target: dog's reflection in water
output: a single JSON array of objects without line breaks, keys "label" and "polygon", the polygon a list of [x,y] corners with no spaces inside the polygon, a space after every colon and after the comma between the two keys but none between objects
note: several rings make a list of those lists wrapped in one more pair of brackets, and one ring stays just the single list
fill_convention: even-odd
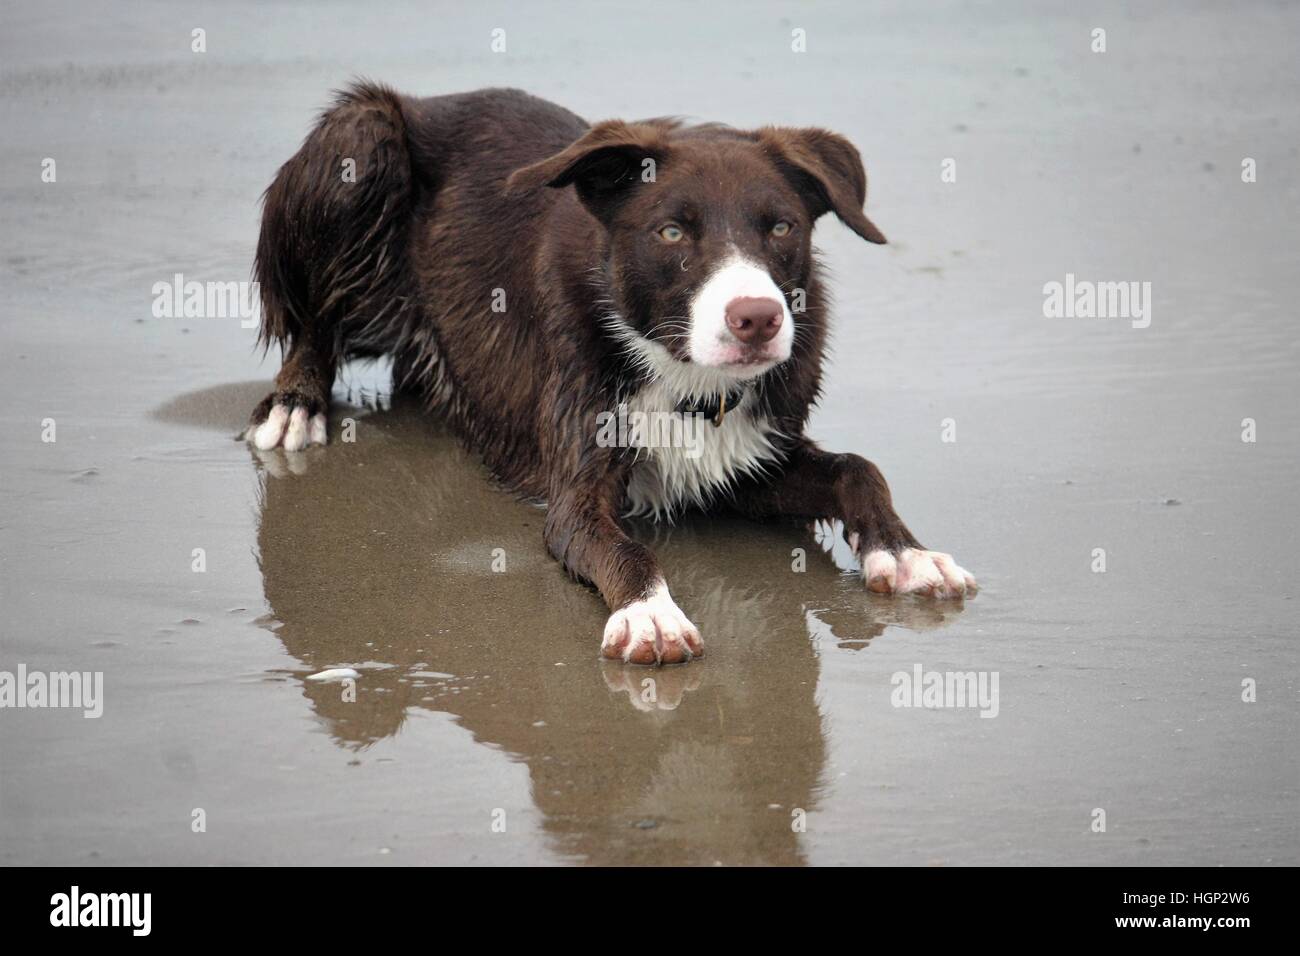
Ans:
[{"label": "dog's reflection in water", "polygon": [[[595,593],[569,580],[543,550],[541,508],[512,499],[435,423],[400,401],[393,409],[357,418],[353,443],[333,434],[329,450],[265,453],[258,541],[269,615],[266,624],[302,664],[301,676],[341,665],[361,670],[353,702],[336,685],[304,681],[304,693],[338,745],[359,750],[398,731],[411,707],[450,713],[479,740],[501,748],[529,765],[534,799],[561,851],[596,863],[799,863],[802,857],[791,815],[817,807],[828,743],[816,699],[819,654],[835,646],[861,647],[888,626],[937,627],[960,606],[869,595],[858,578],[838,571],[801,530],[720,519],[688,520],[672,530],[645,528],[710,644],[704,661],[658,669],[604,662],[596,640],[607,611]],[[803,567],[793,549],[810,551]]]}]

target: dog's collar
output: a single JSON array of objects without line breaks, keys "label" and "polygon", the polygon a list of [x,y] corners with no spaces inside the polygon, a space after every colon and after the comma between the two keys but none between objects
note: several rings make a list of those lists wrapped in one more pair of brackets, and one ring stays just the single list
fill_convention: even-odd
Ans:
[{"label": "dog's collar", "polygon": [[707,417],[715,427],[720,426],[727,411],[736,408],[744,398],[746,390],[744,385],[740,384],[723,394],[699,398],[685,398],[677,404],[675,411],[684,414],[701,414]]}]

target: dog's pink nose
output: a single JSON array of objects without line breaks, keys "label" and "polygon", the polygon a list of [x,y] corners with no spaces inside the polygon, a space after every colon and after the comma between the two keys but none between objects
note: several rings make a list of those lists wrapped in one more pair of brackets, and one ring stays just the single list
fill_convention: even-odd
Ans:
[{"label": "dog's pink nose", "polygon": [[781,302],[772,298],[748,297],[738,297],[729,302],[725,311],[726,322],[732,333],[740,342],[747,344],[762,344],[771,340],[777,333],[782,323],[784,311]]}]

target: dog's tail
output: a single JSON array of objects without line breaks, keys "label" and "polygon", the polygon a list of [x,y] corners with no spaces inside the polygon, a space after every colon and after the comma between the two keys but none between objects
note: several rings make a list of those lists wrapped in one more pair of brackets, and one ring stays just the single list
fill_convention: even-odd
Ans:
[{"label": "dog's tail", "polygon": [[277,343],[283,348],[302,336],[337,362],[351,356],[371,356],[388,352],[415,329],[417,310],[407,253],[407,237],[417,190],[402,97],[384,86],[360,80],[338,94],[296,154],[282,166],[263,198],[263,215],[254,268],[262,303],[261,346]]}]

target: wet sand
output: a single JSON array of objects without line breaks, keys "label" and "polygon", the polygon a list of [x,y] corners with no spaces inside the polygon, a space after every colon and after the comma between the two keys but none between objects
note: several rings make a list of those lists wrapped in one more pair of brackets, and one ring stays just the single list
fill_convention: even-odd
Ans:
[{"label": "wet sand", "polygon": [[[1300,10],[1264,4],[1128,14],[1120,7],[828,5],[807,13],[757,3],[741,21],[705,4],[651,17],[642,6],[585,8],[562,25],[544,11],[397,9],[360,15],[352,4],[122,7],[105,26],[94,3],[6,12],[0,36],[0,202],[0,372],[0,669],[104,671],[104,716],[64,710],[0,710],[0,863],[581,864],[1295,864],[1300,861],[1294,488],[1300,438],[1296,168],[1300,125],[1292,103]],[[505,495],[435,421],[387,395],[382,367],[348,368],[336,393],[330,448],[258,457],[234,437],[276,370],[236,319],[155,319],[151,287],[178,272],[204,281],[246,280],[256,237],[259,195],[334,87],[362,72],[414,93],[518,85],[593,118],[681,113],[740,124],[826,124],[860,145],[872,182],[869,210],[892,244],[871,248],[828,219],[818,229],[837,299],[833,357],[811,431],[827,447],[864,453],[885,470],[900,512],[927,546],[952,551],[984,587],[963,606],[866,594],[844,547],[791,530],[703,518],[636,532],[656,545],[678,601],[706,636],[706,660],[656,672],[598,659],[605,608],[544,554],[541,510]],[[1043,286],[1066,276],[1153,283],[1153,320],[1043,318]],[[923,669],[999,674],[999,713],[893,707],[893,674]],[[358,670],[356,702],[308,676],[336,666]],[[1093,26],[1108,28],[1108,53],[1088,51]],[[490,30],[507,29],[508,54],[489,53]],[[808,29],[808,53],[788,52],[794,27]],[[208,53],[189,52],[193,27],[207,29]],[[57,159],[57,183],[40,182],[42,158]],[[1259,182],[1240,181],[1245,156],[1258,160]],[[957,159],[957,183],[939,181],[943,158]],[[1258,441],[1241,441],[1243,418],[1257,420]],[[357,441],[336,440],[350,416]]]}]

